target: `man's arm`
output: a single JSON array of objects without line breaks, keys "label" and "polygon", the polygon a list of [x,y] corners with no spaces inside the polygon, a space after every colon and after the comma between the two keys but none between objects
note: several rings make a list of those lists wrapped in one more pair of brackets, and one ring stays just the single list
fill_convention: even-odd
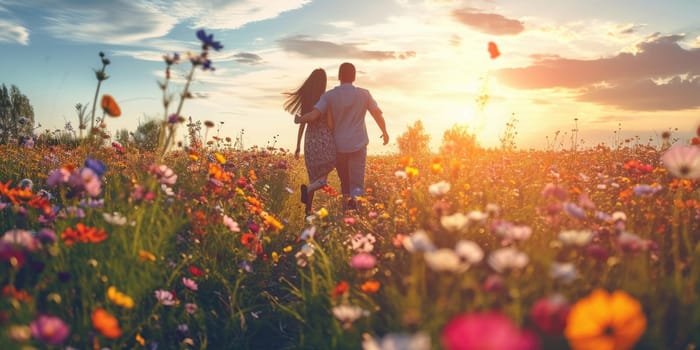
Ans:
[{"label": "man's arm", "polygon": [[301,123],[307,123],[315,120],[320,117],[321,113],[318,109],[314,108],[313,110],[307,113],[302,116],[295,116],[294,122],[298,124]]},{"label": "man's arm", "polygon": [[379,108],[375,108],[377,109],[372,109],[371,108],[370,113],[379,127],[382,132],[381,138],[383,139],[383,145],[387,145],[389,141],[389,136],[386,130],[385,120],[384,120],[382,112]]}]

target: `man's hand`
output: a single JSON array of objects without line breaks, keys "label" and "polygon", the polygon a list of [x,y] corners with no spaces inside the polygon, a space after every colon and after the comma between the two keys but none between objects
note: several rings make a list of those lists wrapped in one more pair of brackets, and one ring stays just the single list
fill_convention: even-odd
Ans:
[{"label": "man's hand", "polygon": [[381,137],[383,140],[383,145],[387,145],[389,141],[389,136],[386,132],[382,134]]}]

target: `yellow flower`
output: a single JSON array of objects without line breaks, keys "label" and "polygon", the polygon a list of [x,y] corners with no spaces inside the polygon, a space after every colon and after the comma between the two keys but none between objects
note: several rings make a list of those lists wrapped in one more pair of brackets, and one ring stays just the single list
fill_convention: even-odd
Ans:
[{"label": "yellow flower", "polygon": [[189,159],[193,161],[197,161],[199,160],[199,156],[195,154],[189,154]]},{"label": "yellow flower", "polygon": [[285,247],[284,246],[283,251],[284,253],[288,253],[292,251],[293,249],[291,245],[289,245]]},{"label": "yellow flower", "polygon": [[328,216],[329,213],[327,209],[325,208],[321,208],[317,213],[318,217],[322,219]]},{"label": "yellow flower", "polygon": [[266,213],[263,217],[263,218],[267,224],[268,224],[272,227],[277,231],[282,229],[283,227],[284,229],[284,225],[272,216]]},{"label": "yellow flower", "polygon": [[141,335],[140,333],[137,333],[135,337],[136,342],[140,345],[143,346],[145,345],[145,340]]},{"label": "yellow flower", "polygon": [[215,159],[221,164],[225,164],[226,162],[226,161],[225,157],[221,154],[217,152],[216,154],[215,152]]},{"label": "yellow flower", "polygon": [[107,292],[107,296],[110,301],[119,306],[129,309],[133,308],[134,304],[134,300],[127,295],[118,291],[115,286],[110,286]]},{"label": "yellow flower", "polygon": [[278,263],[279,259],[279,255],[278,253],[273,251],[271,254],[271,256],[273,263]]},{"label": "yellow flower", "polygon": [[573,350],[624,350],[632,348],[646,329],[646,319],[640,303],[624,291],[616,291],[611,294],[601,289],[596,289],[588,296],[581,299],[573,306],[568,316],[566,328],[564,333]]},{"label": "yellow flower", "polygon": [[407,175],[409,178],[417,176],[419,172],[418,169],[410,166],[405,167],[405,171]]},{"label": "yellow flower", "polygon": [[144,262],[147,261],[152,261],[152,262],[156,261],[156,259],[155,255],[149,252],[144,250],[140,250],[139,253],[139,259]]}]

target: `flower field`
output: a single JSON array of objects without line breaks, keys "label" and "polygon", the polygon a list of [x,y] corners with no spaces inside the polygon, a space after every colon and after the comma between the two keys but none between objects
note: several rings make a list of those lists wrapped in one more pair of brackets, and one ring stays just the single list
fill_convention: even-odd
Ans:
[{"label": "flower field", "polygon": [[304,180],[303,164],[283,150],[253,148],[245,151],[213,147],[170,152],[164,157],[136,149],[109,147],[92,148],[36,145],[32,147],[1,145],[0,224],[0,341],[4,349],[51,348],[163,348],[232,349],[236,348],[461,349],[689,349],[699,343],[700,309],[697,298],[699,267],[700,201],[697,179],[699,148],[679,145],[663,151],[646,146],[573,152],[502,152],[483,150],[463,159],[416,158],[393,156],[369,157],[366,192],[357,210],[343,212],[340,197],[331,188],[321,195],[317,215],[305,218],[295,190]]}]

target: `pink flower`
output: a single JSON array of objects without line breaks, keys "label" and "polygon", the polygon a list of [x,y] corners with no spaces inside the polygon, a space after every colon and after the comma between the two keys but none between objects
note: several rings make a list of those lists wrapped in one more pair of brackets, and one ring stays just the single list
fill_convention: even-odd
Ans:
[{"label": "pink flower", "polygon": [[172,306],[176,304],[176,302],[174,294],[168,291],[162,290],[155,290],[155,295],[158,301],[162,304],[168,306]]},{"label": "pink flower", "polygon": [[538,340],[533,333],[521,331],[507,316],[495,311],[468,313],[460,314],[452,318],[442,330],[441,337],[443,346],[448,350],[506,349],[511,350],[523,350],[538,349],[540,345]]},{"label": "pink flower", "polygon": [[54,345],[59,345],[67,338],[70,332],[70,329],[63,320],[57,317],[44,315],[39,315],[30,325],[31,335],[36,339],[47,344]]},{"label": "pink flower", "polygon": [[350,258],[350,266],[355,269],[360,270],[368,270],[373,268],[376,264],[376,259],[373,255],[366,253],[360,253]]},{"label": "pink flower", "polygon": [[664,153],[661,158],[665,168],[673,175],[676,177],[690,179],[695,179],[700,178],[700,147],[694,146],[673,146]]},{"label": "pink flower", "polygon": [[544,332],[551,335],[561,335],[566,326],[566,322],[571,306],[562,295],[557,294],[546,298],[542,298],[535,302],[530,311],[530,316],[533,322]]},{"label": "pink flower", "polygon": [[197,291],[198,290],[198,286],[196,282],[193,280],[189,278],[185,277],[183,277],[182,280],[184,286],[189,289],[193,291]]}]

